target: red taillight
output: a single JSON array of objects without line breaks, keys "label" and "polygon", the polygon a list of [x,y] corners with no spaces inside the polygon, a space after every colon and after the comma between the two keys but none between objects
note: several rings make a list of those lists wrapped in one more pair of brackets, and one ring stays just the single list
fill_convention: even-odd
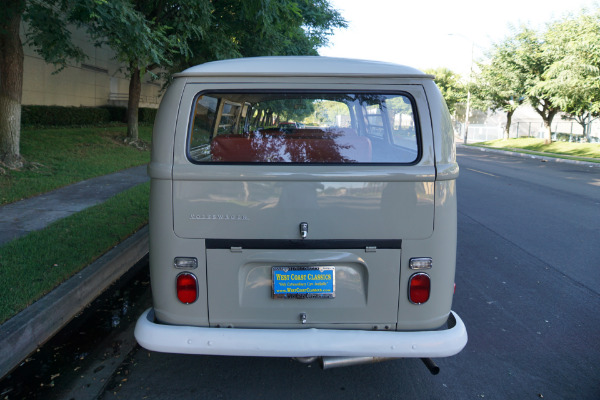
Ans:
[{"label": "red taillight", "polygon": [[177,276],[177,282],[176,286],[177,290],[177,296],[179,300],[183,303],[188,304],[192,303],[196,301],[198,296],[198,290],[197,279],[193,274],[189,273],[182,273]]},{"label": "red taillight", "polygon": [[417,304],[421,304],[427,302],[429,298],[430,294],[430,278],[428,274],[424,273],[418,273],[413,275],[412,275],[409,281],[409,299],[412,303]]}]

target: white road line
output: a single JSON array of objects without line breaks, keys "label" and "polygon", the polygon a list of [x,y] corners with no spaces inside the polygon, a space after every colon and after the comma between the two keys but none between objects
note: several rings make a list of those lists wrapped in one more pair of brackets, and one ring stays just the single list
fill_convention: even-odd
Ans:
[{"label": "white road line", "polygon": [[469,168],[465,168],[468,170],[479,173],[487,175],[494,177],[498,177],[499,176],[489,173],[488,173],[481,171]]}]

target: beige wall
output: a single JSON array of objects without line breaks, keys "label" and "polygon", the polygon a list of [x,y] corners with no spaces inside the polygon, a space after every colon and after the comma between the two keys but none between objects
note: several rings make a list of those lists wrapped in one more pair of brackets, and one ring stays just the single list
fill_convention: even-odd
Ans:
[{"label": "beige wall", "polygon": [[[108,46],[96,47],[91,44],[85,32],[74,29],[73,40],[76,45],[83,49],[88,58],[79,64],[71,64],[60,72],[54,73],[56,69],[54,65],[46,63],[32,48],[24,45],[24,56],[23,105],[95,106],[110,105],[127,106],[129,80],[125,74],[124,64],[118,63],[114,58],[114,53]],[[143,80],[140,107],[158,107],[161,94],[161,82],[150,82],[148,74]],[[24,33],[27,27],[22,24],[22,39],[24,42]]]}]

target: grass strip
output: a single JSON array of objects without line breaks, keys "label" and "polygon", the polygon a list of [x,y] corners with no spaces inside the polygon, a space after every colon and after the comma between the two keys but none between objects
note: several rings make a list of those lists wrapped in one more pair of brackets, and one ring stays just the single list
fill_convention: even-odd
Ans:
[{"label": "grass strip", "polygon": [[[126,127],[122,126],[104,127],[59,128],[47,129],[34,129],[24,128],[21,133],[21,153],[27,162],[27,166],[19,171],[7,171],[0,175],[0,204],[6,204],[36,195],[87,179],[119,171],[131,167],[148,163],[150,158],[150,149],[140,150],[130,145],[125,144],[123,140],[126,135]],[[146,142],[151,140],[151,126],[140,126],[140,139]]]},{"label": "grass strip", "polygon": [[481,147],[518,152],[528,154],[542,155],[551,157],[583,161],[596,162],[600,162],[600,143],[581,143],[559,142],[553,142],[550,144],[544,144],[544,139],[528,138],[517,138],[519,139],[496,140],[471,144],[468,146]]},{"label": "grass strip", "polygon": [[148,223],[149,183],[145,183],[117,195],[103,203],[58,221],[39,231],[34,232],[6,244],[0,248],[0,323],[15,315],[98,258],[103,254]]}]

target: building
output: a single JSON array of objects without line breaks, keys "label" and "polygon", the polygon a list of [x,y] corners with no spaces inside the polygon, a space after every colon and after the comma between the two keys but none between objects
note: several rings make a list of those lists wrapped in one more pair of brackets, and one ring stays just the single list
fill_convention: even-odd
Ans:
[{"label": "building", "polygon": [[[114,51],[107,46],[95,47],[84,30],[74,29],[72,37],[73,42],[84,51],[87,57],[82,63],[71,63],[60,72],[56,72],[57,68],[52,64],[47,63],[30,47],[24,44],[24,68],[22,105],[39,105],[78,106],[92,107],[110,105],[127,106],[129,83],[126,66],[116,60]],[[157,108],[160,101],[162,82],[152,82],[147,74],[142,80],[140,107]],[[21,38],[24,43],[27,26],[23,23],[21,27]]]}]

